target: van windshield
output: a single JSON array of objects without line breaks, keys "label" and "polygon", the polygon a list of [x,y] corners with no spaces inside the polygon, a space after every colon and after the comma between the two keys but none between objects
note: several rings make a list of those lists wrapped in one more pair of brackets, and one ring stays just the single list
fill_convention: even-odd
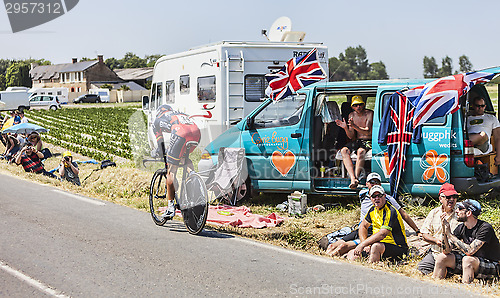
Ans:
[{"label": "van windshield", "polygon": [[271,103],[258,114],[255,117],[254,123],[257,128],[266,127],[275,127],[292,125],[296,124],[300,121],[302,114],[303,107],[305,102],[306,96],[302,94],[287,97],[279,101]]}]

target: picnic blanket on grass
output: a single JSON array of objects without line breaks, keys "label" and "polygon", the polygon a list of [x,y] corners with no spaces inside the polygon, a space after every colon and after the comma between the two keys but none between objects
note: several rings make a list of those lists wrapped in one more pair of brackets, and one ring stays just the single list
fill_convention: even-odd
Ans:
[{"label": "picnic blanket on grass", "polygon": [[236,207],[224,205],[214,206],[210,205],[207,219],[207,223],[218,225],[226,225],[245,228],[256,228],[275,227],[285,220],[285,218],[279,216],[274,213],[272,213],[267,216],[260,215],[251,213],[250,209],[246,206]]},{"label": "picnic blanket on grass", "polygon": [[255,228],[275,227],[285,220],[284,218],[277,215],[274,212],[266,216],[251,213],[250,209],[246,206],[236,207],[224,205],[220,205],[218,206],[210,206],[208,214],[207,222],[218,225],[228,225],[237,227],[248,228],[248,227]]}]

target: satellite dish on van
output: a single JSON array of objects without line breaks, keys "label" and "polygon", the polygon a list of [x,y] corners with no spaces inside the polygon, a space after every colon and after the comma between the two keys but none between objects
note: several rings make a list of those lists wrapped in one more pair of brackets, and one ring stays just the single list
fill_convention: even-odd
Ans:
[{"label": "satellite dish on van", "polygon": [[283,16],[274,21],[270,28],[268,36],[269,41],[274,41],[278,42],[282,40],[282,37],[285,32],[290,32],[292,27],[292,23],[290,19],[290,18]]}]

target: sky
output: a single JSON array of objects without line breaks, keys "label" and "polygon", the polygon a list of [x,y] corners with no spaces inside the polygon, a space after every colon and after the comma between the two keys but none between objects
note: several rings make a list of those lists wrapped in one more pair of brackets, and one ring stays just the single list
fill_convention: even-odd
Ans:
[{"label": "sky", "polygon": [[446,55],[452,58],[454,70],[458,70],[458,58],[462,55],[467,55],[476,70],[500,64],[500,38],[496,31],[500,26],[500,0],[455,1],[445,0],[396,1],[390,0],[369,1],[319,0],[315,1],[277,0],[255,0],[249,1],[227,0],[147,0],[141,1],[119,0],[81,0],[74,8],[65,14],[45,24],[14,34],[11,29],[5,8],[0,10],[0,58],[9,59],[43,58],[54,63],[69,63],[73,57],[95,57],[101,53],[105,59],[111,57],[122,58],[126,52],[132,52],[141,57],[152,54],[174,54],[197,46],[220,41],[266,41],[260,30],[267,29],[278,17],[287,16],[292,20],[292,31],[306,31],[305,42],[323,42],[328,48],[328,57],[336,57],[348,47],[361,45],[365,48],[370,63],[381,61],[385,64],[390,78],[423,78],[423,56],[433,56],[439,66]]}]

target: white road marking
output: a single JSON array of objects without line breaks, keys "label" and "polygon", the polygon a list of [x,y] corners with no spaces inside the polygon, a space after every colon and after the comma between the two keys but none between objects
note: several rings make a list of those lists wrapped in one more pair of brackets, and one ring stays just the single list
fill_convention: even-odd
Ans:
[{"label": "white road marking", "polygon": [[92,199],[77,195],[66,192],[65,191],[57,190],[54,189],[53,191],[79,200],[85,202],[100,206],[102,206],[106,205],[104,202],[97,200]]},{"label": "white road marking", "polygon": [[0,268],[11,275],[19,279],[40,290],[45,293],[55,297],[70,297],[65,295],[62,292],[49,287],[41,282],[34,279],[30,277],[19,271],[12,268],[0,260]]},{"label": "white road marking", "polygon": [[256,246],[273,250],[283,253],[286,253],[295,256],[304,258],[329,264],[340,264],[340,263],[334,260],[319,256],[309,254],[292,250],[287,249],[280,247],[260,242],[239,237],[235,237],[231,239],[233,240],[243,242]]}]

